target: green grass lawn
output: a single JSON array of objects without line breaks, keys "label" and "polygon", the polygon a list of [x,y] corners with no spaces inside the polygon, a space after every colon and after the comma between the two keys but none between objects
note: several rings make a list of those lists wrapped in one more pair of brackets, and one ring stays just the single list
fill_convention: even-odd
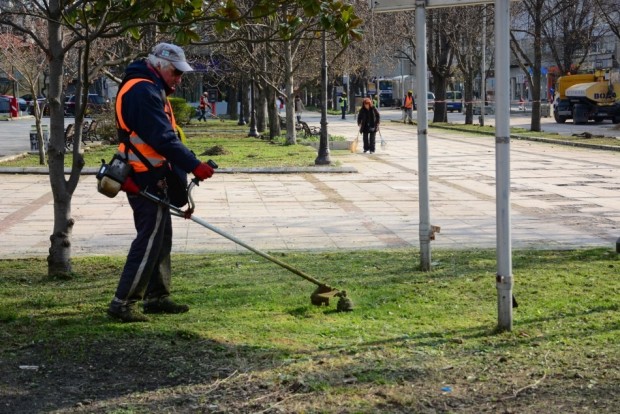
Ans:
[{"label": "green grass lawn", "polygon": [[[187,146],[202,159],[210,158],[217,162],[219,166],[224,168],[239,167],[302,167],[313,166],[317,155],[317,150],[307,144],[318,139],[317,137],[306,138],[300,133],[297,139],[298,145],[286,145],[284,136],[277,137],[272,140],[253,138],[248,137],[248,126],[238,126],[234,121],[212,121],[206,124],[191,124],[183,128],[187,138]],[[86,167],[99,167],[103,158],[108,162],[116,151],[117,146],[105,144],[100,145],[86,146],[83,155]],[[33,167],[39,165],[39,154],[30,154],[23,157],[0,163],[4,167]],[[65,157],[65,166],[70,167],[73,161],[72,152],[68,151]],[[333,136],[331,140],[344,140],[344,137]],[[204,152],[216,153],[218,155],[210,155]]]},{"label": "green grass lawn", "polygon": [[[278,254],[279,258],[335,287],[347,291],[356,306],[353,312],[337,313],[333,302],[330,307],[313,307],[308,299],[316,286],[253,254],[218,254],[173,256],[173,297],[192,306],[189,314],[156,316],[146,324],[118,324],[104,316],[125,260],[121,257],[74,258],[72,280],[49,280],[46,260],[0,260],[1,390],[10,407],[35,407],[38,400],[57,412],[145,413],[152,412],[324,412],[328,413],[499,412],[538,413],[554,408],[566,413],[613,413],[620,404],[620,286],[618,254],[605,248],[569,251],[515,251],[513,257],[514,291],[520,306],[514,310],[514,326],[511,332],[497,332],[497,294],[495,286],[495,252],[488,250],[434,251],[435,268],[430,272],[417,271],[418,252],[409,250]],[[33,372],[18,366],[37,366]]]},{"label": "green grass lawn", "polygon": [[[336,313],[334,299],[330,307],[314,307],[309,299],[316,286],[254,254],[173,255],[173,298],[192,307],[188,314],[154,316],[145,324],[120,324],[109,319],[104,313],[113,295],[125,257],[73,257],[73,277],[67,280],[48,279],[46,259],[0,260],[0,412],[23,413],[362,413],[617,413],[620,406],[620,257],[608,249],[584,249],[567,251],[517,251],[513,252],[514,292],[520,306],[513,310],[514,328],[509,332],[497,332],[496,256],[493,250],[434,250],[431,272],[418,271],[419,252],[408,250],[275,253],[278,258],[349,294],[356,308],[351,312]],[[247,137],[247,126],[215,122],[205,126],[187,126],[188,144],[202,159],[212,158],[221,166],[313,166],[316,150],[302,145],[286,146],[281,139],[270,141]],[[116,150],[111,145],[86,150],[87,166],[96,166]],[[16,160],[9,165],[36,166],[37,156]],[[222,155],[201,155],[217,146]]]},{"label": "green grass lawn", "polygon": [[[586,137],[578,135],[562,135],[555,133],[540,131],[531,131],[527,129],[515,127],[510,128],[511,135],[521,137],[530,137],[535,139],[539,138],[545,140],[579,144],[598,145],[616,147],[620,147],[620,140],[614,137],[602,136],[598,136]],[[466,132],[478,135],[482,134],[491,135],[495,135],[495,128],[492,126],[468,125],[449,123],[430,123],[429,127],[455,130],[461,132]],[[618,135],[620,135],[620,125],[618,127]]]}]

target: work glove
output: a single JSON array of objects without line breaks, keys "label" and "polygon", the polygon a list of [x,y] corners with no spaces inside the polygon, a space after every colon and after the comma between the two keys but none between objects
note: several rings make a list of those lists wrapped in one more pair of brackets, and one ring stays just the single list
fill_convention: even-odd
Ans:
[{"label": "work glove", "polygon": [[212,176],[214,172],[214,168],[211,167],[208,163],[202,162],[191,172],[201,181],[211,177]]},{"label": "work glove", "polygon": [[131,177],[127,177],[121,186],[121,190],[124,191],[129,194],[139,194],[140,190],[139,186],[135,183]]}]

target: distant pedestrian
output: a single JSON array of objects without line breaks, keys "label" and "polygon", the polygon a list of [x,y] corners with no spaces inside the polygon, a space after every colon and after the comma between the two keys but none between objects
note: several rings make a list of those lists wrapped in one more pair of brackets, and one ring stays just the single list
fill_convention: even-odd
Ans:
[{"label": "distant pedestrian", "polygon": [[297,122],[297,123],[301,123],[301,115],[304,109],[305,109],[303,103],[301,99],[298,95],[296,95],[294,101],[294,106]]},{"label": "distant pedestrian", "polygon": [[206,123],[207,121],[206,115],[207,113],[208,98],[208,94],[206,91],[201,95],[199,103],[199,115],[197,121],[204,120]]},{"label": "distant pedestrian", "polygon": [[378,111],[374,106],[370,98],[364,98],[362,105],[357,117],[357,122],[360,132],[363,136],[363,147],[364,153],[368,153],[373,154],[375,151],[375,143],[376,133],[378,130],[380,122],[380,115]]},{"label": "distant pedestrian", "polygon": [[348,108],[348,100],[347,95],[344,91],[340,96],[339,100],[340,108],[341,108],[342,118],[340,119],[346,119],[346,112]]},{"label": "distant pedestrian", "polygon": [[413,91],[409,90],[403,101],[404,103],[402,108],[404,112],[403,122],[407,124],[407,120],[411,124],[413,124],[413,111],[415,108],[415,101],[413,95]]}]

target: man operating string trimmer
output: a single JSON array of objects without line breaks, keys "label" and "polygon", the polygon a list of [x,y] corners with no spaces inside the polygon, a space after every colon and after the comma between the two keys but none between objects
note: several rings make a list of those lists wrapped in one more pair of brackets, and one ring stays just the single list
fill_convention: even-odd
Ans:
[{"label": "man operating string trimmer", "polygon": [[183,313],[189,310],[188,306],[174,302],[170,297],[172,230],[170,209],[165,205],[153,202],[139,195],[139,191],[147,191],[169,201],[172,205],[182,207],[187,201],[186,189],[187,173],[191,172],[200,180],[210,178],[215,171],[209,164],[200,161],[182,142],[177,133],[177,128],[172,108],[167,98],[181,81],[183,73],[194,70],[186,61],[184,51],[176,45],[161,43],[156,45],[146,59],[140,59],[130,64],[127,68],[116,99],[116,114],[120,145],[117,155],[127,161],[130,167],[129,174],[119,188],[126,192],[132,211],[137,234],[132,244],[114,297],[107,311],[110,316],[123,322],[146,322],[148,318],[136,310],[136,303],[142,299],[144,313]]}]

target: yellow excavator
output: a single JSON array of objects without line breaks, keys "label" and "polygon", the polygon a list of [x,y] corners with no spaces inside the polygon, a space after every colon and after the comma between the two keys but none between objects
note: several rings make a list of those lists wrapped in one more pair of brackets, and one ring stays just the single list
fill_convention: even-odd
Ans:
[{"label": "yellow excavator", "polygon": [[571,118],[575,124],[583,124],[591,120],[599,123],[609,119],[614,123],[620,123],[620,71],[605,71],[599,70],[591,74],[582,74],[568,75],[558,78],[554,102],[554,118],[557,123],[562,123]]}]

